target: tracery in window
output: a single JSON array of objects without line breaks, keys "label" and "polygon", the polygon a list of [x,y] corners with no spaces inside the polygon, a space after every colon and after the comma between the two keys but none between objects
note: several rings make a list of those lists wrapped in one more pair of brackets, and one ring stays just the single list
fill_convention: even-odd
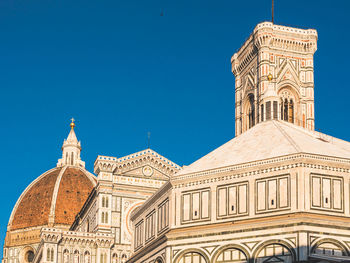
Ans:
[{"label": "tracery in window", "polygon": [[295,99],[293,95],[287,90],[283,90],[280,94],[281,99],[280,102],[280,111],[281,117],[280,115],[281,120],[283,120],[291,123],[295,123]]}]

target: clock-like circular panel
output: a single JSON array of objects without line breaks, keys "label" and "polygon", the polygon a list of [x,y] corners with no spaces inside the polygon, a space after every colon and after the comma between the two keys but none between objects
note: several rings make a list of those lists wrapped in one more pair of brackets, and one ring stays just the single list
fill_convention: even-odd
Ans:
[{"label": "clock-like circular panel", "polygon": [[149,166],[145,166],[145,168],[144,166],[142,170],[143,174],[143,175],[148,176],[152,176],[154,171],[153,172],[153,168]]}]

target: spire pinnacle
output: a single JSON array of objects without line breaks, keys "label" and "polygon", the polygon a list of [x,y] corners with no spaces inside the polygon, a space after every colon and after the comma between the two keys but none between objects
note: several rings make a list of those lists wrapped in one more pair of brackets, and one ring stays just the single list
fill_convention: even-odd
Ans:
[{"label": "spire pinnacle", "polygon": [[67,139],[64,140],[62,148],[62,158],[58,160],[57,166],[61,166],[68,165],[76,166],[85,167],[85,163],[81,160],[80,156],[81,148],[81,144],[78,140],[75,133],[74,129],[75,125],[75,119],[73,118],[72,117],[70,125],[71,129],[68,135]]},{"label": "spire pinnacle", "polygon": [[70,125],[71,129],[74,129],[75,125],[75,120],[73,117],[71,120],[71,124]]}]

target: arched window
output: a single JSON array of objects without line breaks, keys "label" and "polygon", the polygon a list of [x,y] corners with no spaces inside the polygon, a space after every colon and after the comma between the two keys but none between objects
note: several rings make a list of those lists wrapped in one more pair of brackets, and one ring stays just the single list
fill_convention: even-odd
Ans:
[{"label": "arched window", "polygon": [[105,207],[108,208],[109,204],[109,198],[107,197],[106,196]]},{"label": "arched window", "polygon": [[318,245],[318,246],[313,249],[313,254],[321,255],[334,256],[347,256],[347,254],[342,247],[332,242],[325,242]]},{"label": "arched window", "polygon": [[118,257],[116,253],[114,253],[112,257],[112,263],[118,263]]},{"label": "arched window", "polygon": [[108,212],[105,212],[105,219],[104,223],[108,223]]},{"label": "arched window", "polygon": [[105,214],[103,211],[101,214],[101,223],[104,223],[105,219]]},{"label": "arched window", "polygon": [[87,250],[84,254],[84,263],[91,263],[91,259],[90,254]]},{"label": "arched window", "polygon": [[207,263],[205,259],[200,253],[196,252],[187,252],[189,253],[185,253],[179,260],[178,263]]},{"label": "arched window", "polygon": [[244,263],[248,262],[247,256],[246,256],[244,252],[239,249],[235,248],[229,248],[227,249],[226,249],[219,254],[215,262],[216,263],[229,263],[233,262],[238,263]]},{"label": "arched window", "polygon": [[105,207],[105,197],[102,197],[102,207]]},{"label": "arched window", "polygon": [[54,250],[52,247],[50,252],[52,253],[50,253],[51,255],[50,254],[51,261],[54,261]]},{"label": "arched window", "polygon": [[47,253],[46,258],[47,256],[47,261],[51,261],[51,252],[50,248],[47,248]]},{"label": "arched window", "polygon": [[127,255],[126,254],[122,254],[121,259],[121,263],[125,263],[127,260]]},{"label": "arched window", "polygon": [[75,250],[74,255],[74,263],[79,263],[79,251]]},{"label": "arched window", "polygon": [[288,263],[292,263],[293,261],[293,256],[290,250],[285,246],[281,244],[275,243],[274,244],[270,244],[265,246],[260,250],[256,256],[255,261],[256,263],[283,262]]},{"label": "arched window", "polygon": [[294,123],[294,104],[292,99],[290,99],[288,107],[288,122],[293,123]]},{"label": "arched window", "polygon": [[281,110],[280,115],[281,113],[281,117],[280,119],[291,123],[295,123],[295,98],[292,94],[288,89],[283,89],[280,93],[281,99],[280,104]]},{"label": "arched window", "polygon": [[250,94],[248,98],[249,98],[248,116],[248,118],[249,128],[253,127],[255,124],[255,112],[254,95],[252,94]]},{"label": "arched window", "polygon": [[69,263],[69,252],[66,248],[66,250],[64,250],[63,255],[63,263]]}]

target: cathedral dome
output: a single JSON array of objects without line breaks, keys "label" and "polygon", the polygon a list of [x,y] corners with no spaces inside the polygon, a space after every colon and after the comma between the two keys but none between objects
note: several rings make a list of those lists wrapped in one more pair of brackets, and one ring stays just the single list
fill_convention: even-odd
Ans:
[{"label": "cathedral dome", "polygon": [[9,224],[9,230],[23,229],[40,226],[52,226],[67,225],[69,226],[74,222],[75,216],[80,210],[96,183],[94,176],[81,167],[67,166],[53,168],[40,176],[30,184],[20,197],[13,211]]},{"label": "cathedral dome", "polygon": [[5,246],[10,247],[17,247],[30,246],[25,248],[33,252],[40,241],[40,232],[42,227],[52,227],[68,229],[74,221],[76,216],[84,204],[97,182],[96,177],[85,169],[85,163],[80,159],[81,145],[77,139],[74,129],[74,123],[72,122],[70,132],[62,147],[62,158],[58,160],[57,167],[50,170],[44,173],[34,180],[24,191],[21,195],[12,211],[8,225],[5,242]]}]

